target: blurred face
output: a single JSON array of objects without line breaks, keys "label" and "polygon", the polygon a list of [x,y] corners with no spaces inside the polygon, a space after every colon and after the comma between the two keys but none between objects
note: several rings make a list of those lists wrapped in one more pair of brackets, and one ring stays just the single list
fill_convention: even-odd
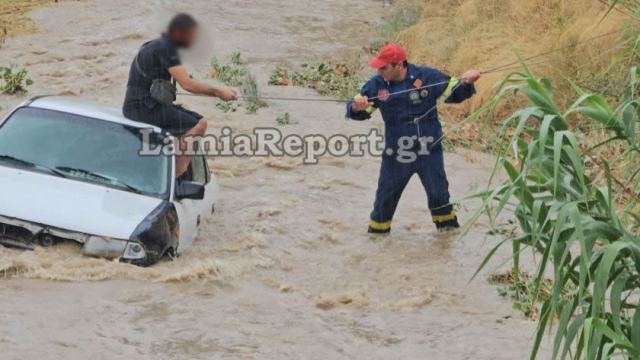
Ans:
[{"label": "blurred face", "polygon": [[180,31],[174,31],[172,38],[177,47],[184,48],[188,48],[192,46],[196,39],[197,35],[197,27],[193,26],[186,30]]},{"label": "blurred face", "polygon": [[384,81],[391,82],[399,81],[403,80],[406,75],[406,70],[402,64],[388,64],[378,70],[378,74],[383,77]]}]

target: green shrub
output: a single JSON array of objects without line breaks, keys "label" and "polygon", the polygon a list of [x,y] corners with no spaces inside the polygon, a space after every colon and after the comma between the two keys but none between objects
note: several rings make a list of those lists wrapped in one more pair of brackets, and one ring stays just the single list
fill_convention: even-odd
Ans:
[{"label": "green shrub", "polygon": [[282,66],[278,66],[275,70],[270,76],[268,84],[278,86],[289,86],[293,85],[293,81],[290,78],[287,69]]},{"label": "green shrub", "polygon": [[542,287],[534,299],[535,284],[530,275],[523,273],[516,274],[511,271],[506,273],[497,273],[490,275],[489,280],[490,284],[499,285],[497,290],[500,296],[511,298],[513,302],[513,308],[523,312],[528,318],[535,319],[539,316],[539,310],[536,303],[548,299],[551,291],[550,280],[546,279],[542,282]]},{"label": "green shrub", "polygon": [[289,85],[309,87],[315,89],[319,94],[333,96],[343,99],[348,99],[359,92],[359,88],[361,82],[357,75],[358,72],[356,66],[349,66],[345,64],[339,64],[333,65],[321,62],[314,62],[312,63],[306,63],[301,66],[301,70],[290,73],[282,66],[277,67],[270,77],[269,85]]},{"label": "green shrub", "polygon": [[277,124],[281,126],[288,125],[291,123],[290,115],[287,111],[287,113],[281,114],[277,116],[276,120]]},{"label": "green shrub", "polygon": [[234,52],[231,57],[231,60],[232,64],[238,66],[243,64],[242,60],[241,59],[241,53],[239,52]]},{"label": "green shrub", "polygon": [[[247,113],[254,114],[260,109],[268,106],[266,102],[260,99],[259,91],[257,82],[255,78],[243,64],[241,57],[241,53],[235,52],[231,57],[231,64],[220,64],[214,57],[211,61],[211,66],[210,73],[211,77],[216,79],[230,86],[240,87],[241,92],[244,99],[243,106],[247,109]],[[230,102],[219,102],[215,106],[225,112],[235,112],[238,106]]]},{"label": "green shrub", "polygon": [[[638,206],[640,140],[637,130],[640,120],[640,101],[637,90],[640,84],[640,71],[635,67],[631,69],[625,96],[616,107],[611,107],[603,97],[574,86],[577,99],[564,110],[554,102],[550,80],[536,78],[525,65],[523,73],[513,74],[507,78],[496,99],[510,98],[515,94],[525,94],[530,106],[519,110],[505,120],[501,133],[509,142],[498,156],[496,169],[501,166],[509,177],[508,181],[478,195],[483,199],[483,206],[474,217],[474,221],[482,213],[487,214],[493,224],[509,203],[515,203],[514,215],[519,225],[520,232],[514,239],[506,239],[491,251],[478,270],[482,269],[500,246],[511,241],[513,252],[514,274],[520,274],[520,256],[527,249],[540,256],[535,275],[531,280],[532,293],[528,307],[543,299],[537,332],[531,357],[535,359],[546,328],[556,331],[553,343],[553,358],[573,358],[604,359],[616,356],[640,358],[640,305],[638,295],[640,288],[640,246]],[[589,147],[569,129],[569,123],[584,119],[600,125],[607,137],[596,146]],[[613,159],[598,159],[593,150],[605,146],[624,146],[624,157]],[[625,179],[616,179],[610,170],[622,160],[635,165],[625,172]],[[549,285],[551,291],[547,299],[539,298],[548,272],[554,273]],[[586,170],[587,161],[595,162],[603,169],[596,177]],[[464,228],[469,229],[473,221]]]},{"label": "green shrub", "polygon": [[0,77],[3,82],[0,88],[0,92],[7,94],[14,94],[25,93],[27,92],[26,87],[32,85],[33,82],[28,76],[27,70],[23,68],[17,70],[17,68],[13,66],[7,67],[0,66]]},{"label": "green shrub", "polygon": [[210,76],[230,86],[240,86],[242,83],[242,79],[248,74],[248,70],[244,67],[242,65],[240,58],[240,53],[234,53],[231,64],[220,64],[215,57],[211,59],[210,66]]},{"label": "green shrub", "polygon": [[215,106],[219,109],[226,113],[230,112],[234,112],[236,111],[238,107],[237,103],[230,101],[218,101]]},{"label": "green shrub", "polygon": [[247,109],[247,113],[252,114],[257,112],[261,108],[269,106],[262,100],[260,98],[257,82],[254,76],[250,74],[246,74],[242,82],[241,89],[242,95],[244,99],[244,105]]}]

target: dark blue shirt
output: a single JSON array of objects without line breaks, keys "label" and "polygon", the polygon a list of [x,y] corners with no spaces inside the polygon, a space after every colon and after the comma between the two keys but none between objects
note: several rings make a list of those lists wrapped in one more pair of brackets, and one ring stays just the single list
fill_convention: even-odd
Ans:
[{"label": "dark blue shirt", "polygon": [[158,103],[150,97],[150,89],[153,79],[161,79],[170,80],[171,76],[168,69],[174,66],[180,65],[181,61],[178,52],[177,47],[173,45],[165,34],[159,38],[145,43],[139,51],[137,56],[139,65],[146,76],[140,73],[134,59],[130,68],[125,103],[143,101],[147,105],[153,106]]}]

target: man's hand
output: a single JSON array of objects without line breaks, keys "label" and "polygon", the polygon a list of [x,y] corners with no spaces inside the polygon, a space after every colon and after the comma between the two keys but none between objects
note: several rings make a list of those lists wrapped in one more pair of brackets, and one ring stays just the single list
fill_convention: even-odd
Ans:
[{"label": "man's hand", "polygon": [[215,95],[219,98],[224,101],[228,101],[237,100],[238,96],[236,91],[230,88],[221,89],[223,88],[219,89],[218,88],[218,93]]},{"label": "man's hand", "polygon": [[469,84],[473,84],[480,78],[481,74],[482,73],[478,70],[472,69],[473,70],[469,70],[463,74],[462,79],[464,83]]},{"label": "man's hand", "polygon": [[374,105],[374,103],[369,101],[367,96],[356,96],[353,101],[352,104],[352,110],[356,112],[360,112],[364,111],[369,107]]}]

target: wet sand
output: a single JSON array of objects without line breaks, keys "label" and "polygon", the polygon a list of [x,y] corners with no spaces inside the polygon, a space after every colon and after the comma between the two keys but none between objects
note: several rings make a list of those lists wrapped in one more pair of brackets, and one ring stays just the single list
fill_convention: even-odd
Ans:
[{"label": "wet sand", "polygon": [[[67,245],[28,253],[0,248],[0,358],[99,359],[527,359],[536,325],[511,309],[511,302],[498,296],[494,287],[486,282],[486,272],[471,283],[467,282],[484,256],[499,239],[486,235],[487,227],[481,223],[462,240],[436,234],[427,212],[426,197],[417,177],[413,178],[402,198],[391,235],[378,237],[365,234],[379,169],[379,159],[369,156],[362,158],[322,158],[319,165],[302,165],[299,159],[264,159],[218,158],[210,161],[220,181],[222,201],[215,216],[207,220],[197,241],[184,249],[181,258],[146,269],[80,256],[77,246]],[[210,34],[209,41],[184,61],[195,77],[205,77],[210,54],[226,60],[234,51],[241,51],[265,96],[316,96],[312,90],[266,86],[270,72],[281,62],[296,64],[350,51],[368,43],[370,26],[354,19],[382,12],[382,1],[218,1],[190,0],[179,8],[170,1],[94,1],[66,2],[30,13],[42,32],[9,40],[0,51],[0,64],[13,63],[27,66],[34,82],[29,94],[64,94],[81,96],[119,107],[122,101],[129,64],[140,44],[156,35],[169,15],[178,10],[194,13]],[[228,125],[236,132],[251,132],[253,127],[276,126],[276,115],[289,111],[295,123],[281,128],[284,133],[364,134],[383,125],[379,116],[368,122],[345,121],[343,105],[330,103],[273,102],[253,116],[242,111],[225,114],[215,108],[211,99],[183,98],[179,101],[207,116],[213,133]],[[483,186],[494,163],[486,155],[461,150],[445,155],[453,195],[457,200]],[[0,96],[1,116],[26,97]],[[464,204],[458,212],[463,220],[471,216],[474,202]]]}]

